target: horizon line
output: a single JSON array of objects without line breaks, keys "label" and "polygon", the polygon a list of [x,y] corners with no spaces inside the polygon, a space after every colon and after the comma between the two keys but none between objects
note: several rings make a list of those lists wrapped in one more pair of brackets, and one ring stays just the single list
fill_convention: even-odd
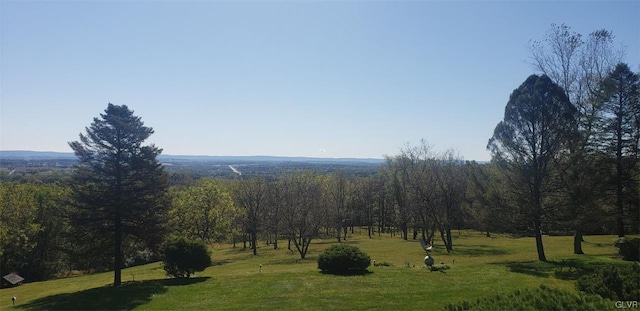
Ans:
[{"label": "horizon line", "polygon": [[[282,158],[296,158],[319,159],[352,159],[375,160],[385,160],[385,157],[356,157],[352,156],[344,157],[312,156],[305,156],[299,155],[295,156],[281,155],[266,155],[262,154],[248,155],[218,155],[196,154],[168,154],[162,153],[158,156],[189,157],[259,157]],[[40,150],[16,149],[6,150],[0,149],[0,153],[5,152],[20,152],[43,153],[48,153],[70,155],[74,155],[74,151],[62,151]]]}]

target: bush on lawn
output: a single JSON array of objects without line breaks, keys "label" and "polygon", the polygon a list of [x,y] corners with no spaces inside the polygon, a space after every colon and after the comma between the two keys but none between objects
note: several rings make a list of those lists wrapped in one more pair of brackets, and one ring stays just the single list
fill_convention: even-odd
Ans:
[{"label": "bush on lawn", "polygon": [[640,261],[640,238],[634,238],[630,239],[623,237],[616,240],[614,246],[618,248],[618,253],[622,256],[624,260],[631,261]]},{"label": "bush on lawn", "polygon": [[579,278],[576,285],[578,290],[591,294],[596,294],[607,299],[625,301],[637,300],[640,296],[640,264],[635,263],[630,267],[620,268],[615,265],[611,264],[597,270],[593,273],[583,276]]},{"label": "bush on lawn", "polygon": [[564,290],[556,289],[542,285],[538,288],[522,289],[510,294],[485,297],[472,302],[466,301],[460,303],[447,305],[444,309],[450,311],[475,310],[590,310],[595,311],[612,309],[614,302],[607,300],[595,295],[587,295],[583,294],[577,295]]},{"label": "bush on lawn", "polygon": [[164,254],[163,267],[167,274],[179,278],[188,278],[197,271],[202,271],[211,265],[211,254],[207,246],[203,243],[191,241],[184,239],[179,239],[166,243],[164,250]]},{"label": "bush on lawn", "polygon": [[323,273],[340,274],[358,274],[366,271],[371,262],[370,257],[365,253],[361,251],[358,247],[345,244],[338,244],[330,247],[321,254],[318,259],[318,267]]}]

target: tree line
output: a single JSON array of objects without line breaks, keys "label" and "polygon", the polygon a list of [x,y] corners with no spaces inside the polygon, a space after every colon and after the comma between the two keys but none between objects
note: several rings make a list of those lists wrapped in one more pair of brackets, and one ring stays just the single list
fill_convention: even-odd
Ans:
[{"label": "tree line", "polygon": [[157,158],[162,149],[143,143],[154,133],[128,107],[110,104],[70,146],[80,161],[68,178],[52,183],[0,182],[0,261],[2,272],[17,271],[31,280],[44,279],[66,274],[74,270],[93,271],[114,270],[114,286],[121,283],[121,269],[131,265],[160,260],[161,246],[167,240],[183,238],[211,243],[224,242],[250,249],[257,256],[259,244],[277,249],[285,247],[306,258],[310,243],[319,238],[332,238],[341,243],[357,230],[365,230],[369,236],[387,234],[405,239],[421,239],[427,244],[443,246],[447,251],[455,251],[455,229],[477,229],[489,235],[493,232],[535,237],[539,260],[545,260],[543,234],[574,234],[574,253],[582,254],[583,235],[597,233],[625,235],[639,232],[640,182],[640,103],[638,75],[623,63],[613,47],[613,35],[605,30],[596,31],[584,39],[564,25],[552,25],[544,40],[531,42],[531,56],[536,74],[530,76],[508,97],[503,120],[497,125],[487,145],[493,157],[489,164],[465,161],[452,150],[437,151],[424,140],[415,145],[408,144],[396,155],[387,157],[376,173],[367,176],[348,174],[340,170],[329,173],[292,169],[266,177],[242,175],[232,179],[202,178],[194,181],[169,175]]},{"label": "tree line", "polygon": [[[162,168],[158,167],[159,179],[137,178],[133,172],[127,177],[101,179],[78,168],[71,181],[64,183],[41,184],[10,182],[0,182],[1,256],[3,271],[17,271],[32,280],[45,279],[68,274],[73,270],[104,271],[159,260],[162,241],[183,238],[208,243],[233,243],[236,247],[248,248],[257,255],[259,244],[277,249],[285,248],[298,253],[304,259],[313,240],[320,238],[332,238],[341,243],[356,230],[365,230],[369,236],[384,234],[400,235],[405,239],[420,237],[432,242],[436,231],[441,233],[448,249],[452,247],[451,230],[458,227],[456,222],[460,217],[460,201],[451,202],[453,185],[463,183],[462,174],[446,174],[450,171],[463,171],[465,163],[444,158],[433,159],[426,166],[441,169],[431,180],[434,186],[441,182],[442,191],[430,195],[432,201],[444,204],[412,206],[429,186],[421,184],[422,163],[420,158],[410,159],[408,154],[389,158],[379,173],[366,177],[346,174],[342,171],[324,173],[308,170],[291,170],[269,179],[260,176],[240,177],[230,180],[204,178],[192,183],[166,187],[166,176],[162,177]],[[412,160],[414,164],[402,163],[405,159]],[[398,183],[386,182],[389,177]],[[165,192],[157,191],[164,186]]]}]

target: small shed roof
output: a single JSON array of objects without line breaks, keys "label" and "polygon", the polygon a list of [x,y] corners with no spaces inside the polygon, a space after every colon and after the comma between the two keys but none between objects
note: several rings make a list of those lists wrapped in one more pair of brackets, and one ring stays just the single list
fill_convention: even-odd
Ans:
[{"label": "small shed roof", "polygon": [[10,273],[4,276],[3,275],[3,279],[14,285],[18,284],[24,281],[24,278],[23,278],[16,273],[14,272],[12,273]]}]

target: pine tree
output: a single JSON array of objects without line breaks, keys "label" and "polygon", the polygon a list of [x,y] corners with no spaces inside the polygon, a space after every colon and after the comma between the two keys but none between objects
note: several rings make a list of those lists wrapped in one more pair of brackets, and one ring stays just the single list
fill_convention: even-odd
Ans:
[{"label": "pine tree", "polygon": [[[631,71],[627,64],[620,63],[604,80],[601,84],[598,94],[602,100],[601,133],[601,146],[608,158],[615,159],[615,168],[612,180],[612,185],[615,190],[615,197],[617,234],[621,237],[625,236],[625,226],[624,219],[627,218],[625,206],[632,205],[637,209],[639,195],[638,190],[637,179],[634,172],[637,168],[639,151],[638,144],[640,140],[640,113],[639,76]],[[637,223],[637,213],[628,215],[634,217]]]},{"label": "pine tree", "polygon": [[[154,132],[152,128],[148,127],[125,105],[120,106],[109,104],[107,108],[86,130],[86,134],[80,134],[80,140],[68,143],[80,161],[73,174],[72,183],[74,208],[71,214],[70,221],[78,233],[79,242],[103,257],[113,257],[114,286],[121,285],[121,270],[124,265],[123,245],[128,241],[144,242],[151,250],[158,247],[163,238],[168,205],[166,197],[168,179],[157,157],[163,151],[153,145],[143,146],[142,143]],[[99,246],[105,246],[100,241],[113,244],[112,252]]]}]

